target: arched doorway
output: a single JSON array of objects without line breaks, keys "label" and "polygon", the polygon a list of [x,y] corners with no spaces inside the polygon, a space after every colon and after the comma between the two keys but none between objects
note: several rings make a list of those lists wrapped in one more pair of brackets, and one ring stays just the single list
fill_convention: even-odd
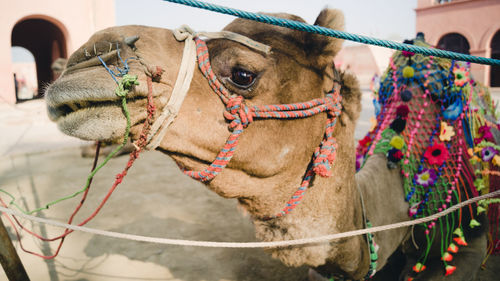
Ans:
[{"label": "arched doorway", "polygon": [[[497,31],[493,38],[491,42],[491,58],[498,59],[500,59],[500,30],[498,31]],[[500,87],[500,66],[491,66],[490,77],[490,86],[493,87]]]},{"label": "arched doorway", "polygon": [[461,53],[466,54],[470,54],[470,46],[468,41],[463,35],[456,33],[451,33],[444,35],[439,41],[437,45],[437,47],[440,49]]},{"label": "arched doorway", "polygon": [[14,79],[15,86],[16,102],[26,101],[32,99],[37,95],[38,91],[37,74],[36,70],[35,59],[32,53],[28,50],[23,47],[15,46],[11,48],[12,62],[12,67]]},{"label": "arched doorway", "polygon": [[17,23],[12,30],[11,41],[12,47],[17,46],[25,48],[33,54],[36,65],[38,93],[35,97],[41,97],[44,89],[54,78],[51,68],[51,64],[58,58],[67,58],[66,39],[62,30],[55,24],[47,20],[39,18],[28,18]]}]

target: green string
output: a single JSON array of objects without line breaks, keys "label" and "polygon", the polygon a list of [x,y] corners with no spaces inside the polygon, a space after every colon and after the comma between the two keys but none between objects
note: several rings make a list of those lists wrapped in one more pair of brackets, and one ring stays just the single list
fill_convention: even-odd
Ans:
[{"label": "green string", "polygon": [[75,197],[84,192],[89,188],[91,180],[100,169],[107,164],[110,159],[115,156],[118,151],[124,147],[127,142],[129,138],[130,133],[131,123],[130,113],[127,106],[127,101],[126,97],[131,88],[135,85],[139,85],[138,78],[139,77],[126,74],[118,81],[117,89],[116,87],[115,94],[121,98],[121,106],[127,121],[124,138],[121,144],[117,147],[105,158],[103,162],[99,165],[88,175],[85,186],[81,189],[72,194],[58,199],[48,203],[43,207],[38,208],[31,211],[28,211],[24,209],[15,202],[16,198],[8,192],[2,189],[0,191],[1,192],[9,196],[11,199],[8,206],[13,206],[25,214],[30,215],[43,210],[49,209],[49,207],[56,204],[61,202]]},{"label": "green string", "polygon": [[[435,235],[436,234],[435,227],[434,227],[430,230],[431,232],[431,237],[428,236],[430,235],[426,235],[426,241],[427,243],[426,248],[421,259],[421,263],[424,264],[426,263],[427,259],[431,249],[431,247],[434,241]],[[425,225],[424,223],[424,227],[428,227]]]}]

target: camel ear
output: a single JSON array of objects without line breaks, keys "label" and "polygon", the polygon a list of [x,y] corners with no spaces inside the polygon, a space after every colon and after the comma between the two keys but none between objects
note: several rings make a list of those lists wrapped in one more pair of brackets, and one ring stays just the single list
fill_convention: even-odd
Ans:
[{"label": "camel ear", "polygon": [[[341,50],[342,44],[344,40],[332,37],[310,33],[308,33],[309,38],[308,42],[310,42],[309,48],[312,55],[319,55],[323,57],[328,57],[331,59]],[[314,24],[320,26],[332,29],[337,30],[343,31],[345,26],[344,21],[344,16],[342,11],[336,9],[332,9],[324,8],[318,16]]]}]

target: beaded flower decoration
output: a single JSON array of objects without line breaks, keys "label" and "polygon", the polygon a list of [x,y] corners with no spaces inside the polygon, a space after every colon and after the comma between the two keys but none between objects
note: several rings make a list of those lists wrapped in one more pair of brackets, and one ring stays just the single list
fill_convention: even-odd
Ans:
[{"label": "beaded flower decoration", "polygon": [[[408,215],[412,218],[419,218],[428,216],[444,210],[457,203],[479,194],[500,189],[500,148],[497,144],[495,136],[499,132],[498,119],[487,88],[474,81],[470,74],[470,64],[463,63],[406,52],[396,52],[390,60],[390,64],[382,78],[378,90],[374,94],[376,98],[375,102],[377,124],[359,143],[357,150],[357,168],[361,169],[365,160],[375,153],[383,153],[387,156],[389,168],[401,168],[404,185],[405,199],[410,205]],[[483,212],[488,212],[491,231],[490,252],[500,253],[498,226],[498,199],[488,199],[473,205],[422,225],[426,240],[421,256],[413,268],[414,274],[423,271],[432,245],[440,242],[441,256],[445,275],[451,275],[456,268],[453,264],[453,255],[459,250],[459,246],[467,246],[464,230],[480,226],[477,216]],[[431,47],[421,39],[415,39],[409,43],[424,47]],[[463,212],[468,212],[469,216],[463,216]]]}]

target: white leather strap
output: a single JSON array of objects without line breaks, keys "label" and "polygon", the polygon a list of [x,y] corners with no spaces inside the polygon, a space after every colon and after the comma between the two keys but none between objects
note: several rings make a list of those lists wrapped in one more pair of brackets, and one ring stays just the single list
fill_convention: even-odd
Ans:
[{"label": "white leather strap", "polygon": [[193,37],[205,37],[213,39],[228,39],[242,44],[256,50],[267,54],[271,51],[271,47],[253,40],[245,36],[235,33],[227,31],[215,32],[196,32],[184,25],[173,31],[174,37],[179,41],[184,41],[184,46],[183,55],[177,78],[170,98],[163,110],[151,127],[151,132],[147,139],[148,144],[145,148],[151,150],[157,148],[166,134],[166,130],[173,121],[179,112],[181,106],[190,86],[194,71],[196,62],[196,45]]}]

